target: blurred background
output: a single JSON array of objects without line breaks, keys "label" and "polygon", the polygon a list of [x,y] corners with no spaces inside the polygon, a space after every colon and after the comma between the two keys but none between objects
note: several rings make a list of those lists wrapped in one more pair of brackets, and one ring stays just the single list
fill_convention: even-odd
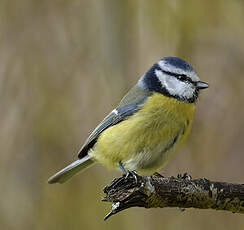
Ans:
[{"label": "blurred background", "polygon": [[120,213],[104,223],[103,218],[110,208],[110,204],[101,202],[102,188],[121,172],[110,171],[101,166],[97,165],[62,185],[47,185],[47,178],[77,157],[76,153],[92,130],[113,108],[127,91],[152,64],[164,56],[178,56],[188,61],[194,66],[202,80],[209,82],[210,88],[202,93],[197,108],[192,133],[184,146],[160,173],[166,176],[175,176],[179,173],[189,172],[193,177],[204,177],[214,180],[244,183],[243,163],[244,159],[243,149],[244,137],[244,60],[244,2],[240,0],[227,1],[221,0],[190,0],[186,1],[172,0],[125,0],[121,1],[105,0],[42,0],[0,0],[0,166],[0,229],[66,229],[162,229],[166,230],[177,229],[244,229],[244,215],[219,211],[191,209],[181,212],[177,208],[151,209],[134,208]]}]

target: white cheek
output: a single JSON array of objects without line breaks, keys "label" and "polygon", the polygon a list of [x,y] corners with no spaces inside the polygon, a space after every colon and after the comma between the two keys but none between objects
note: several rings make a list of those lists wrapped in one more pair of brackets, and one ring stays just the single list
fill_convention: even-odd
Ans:
[{"label": "white cheek", "polygon": [[193,97],[195,90],[189,83],[182,82],[177,79],[171,80],[171,79],[165,82],[169,83],[168,84],[168,88],[166,85],[166,87],[171,94],[174,95],[189,99]]},{"label": "white cheek", "polygon": [[182,98],[186,98],[189,99],[193,97],[195,90],[195,88],[189,83],[183,82],[174,77],[161,73],[163,72],[159,70],[155,70],[155,73],[158,78],[160,81],[162,86],[166,88],[169,93],[174,96],[178,96]]}]

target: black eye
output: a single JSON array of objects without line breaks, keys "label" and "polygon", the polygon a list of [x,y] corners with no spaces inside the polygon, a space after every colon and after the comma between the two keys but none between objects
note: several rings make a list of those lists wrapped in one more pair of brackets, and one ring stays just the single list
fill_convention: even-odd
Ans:
[{"label": "black eye", "polygon": [[185,82],[189,82],[193,83],[193,81],[188,76],[184,74],[180,74],[167,71],[163,70],[161,71],[164,72],[166,74],[174,77],[181,81]]},{"label": "black eye", "polygon": [[178,79],[182,81],[187,81],[188,79],[189,78],[185,75],[178,75]]}]

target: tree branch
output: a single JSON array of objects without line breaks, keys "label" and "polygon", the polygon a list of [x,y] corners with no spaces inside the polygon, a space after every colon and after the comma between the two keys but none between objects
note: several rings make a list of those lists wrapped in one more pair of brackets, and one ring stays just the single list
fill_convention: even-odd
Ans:
[{"label": "tree branch", "polygon": [[103,201],[112,202],[112,211],[105,216],[105,220],[111,216],[123,210],[133,207],[137,207],[154,208],[158,207],[162,208],[167,207],[191,208],[210,209],[230,211],[234,213],[244,213],[244,184],[237,184],[222,182],[216,182],[210,181],[204,178],[202,179],[192,179],[187,173],[183,176],[165,178],[159,174],[155,174],[151,176],[137,176],[137,180],[132,174],[127,177],[116,178],[108,185],[103,189],[106,196],[102,199]]}]

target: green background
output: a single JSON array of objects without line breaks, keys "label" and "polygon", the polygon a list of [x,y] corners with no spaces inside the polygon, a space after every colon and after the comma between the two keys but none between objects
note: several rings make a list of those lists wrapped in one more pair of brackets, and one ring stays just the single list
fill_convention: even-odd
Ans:
[{"label": "green background", "polygon": [[204,177],[214,180],[244,183],[243,163],[244,131],[244,25],[244,2],[240,0],[225,1],[221,0],[164,0],[122,0],[69,0],[0,0],[0,195],[0,228],[4,230],[13,229],[57,229],[61,230],[92,229],[162,229],[167,230],[182,229],[244,229],[244,216],[221,211],[191,209],[181,212],[177,208],[151,209],[134,208],[120,213],[104,223],[103,218],[110,208],[110,204],[101,202],[102,188],[121,172],[110,171],[98,164],[63,185],[50,185],[46,183],[48,177],[76,158],[76,154],[89,133],[119,101],[127,91],[154,62],[165,56],[178,56],[190,62],[195,68],[201,80],[209,82],[210,88],[202,93],[197,108],[192,132],[185,145],[160,173],[169,176],[187,172],[194,177]]}]

